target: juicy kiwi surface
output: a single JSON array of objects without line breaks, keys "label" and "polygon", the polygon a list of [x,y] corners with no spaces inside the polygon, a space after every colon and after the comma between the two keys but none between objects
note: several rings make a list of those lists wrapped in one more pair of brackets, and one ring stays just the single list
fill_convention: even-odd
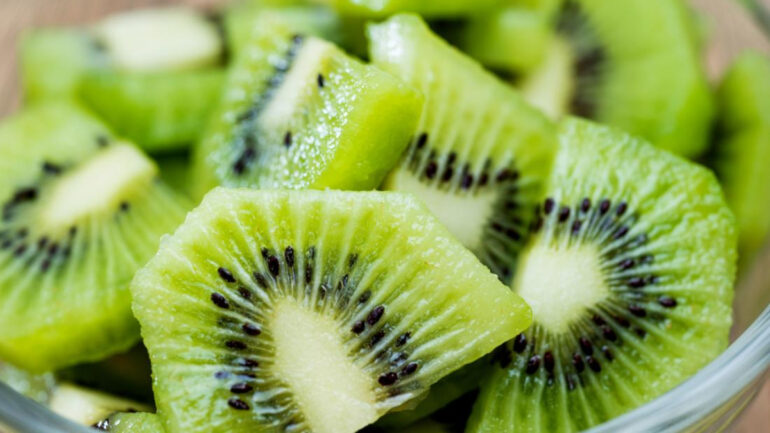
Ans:
[{"label": "juicy kiwi surface", "polygon": [[108,71],[85,74],[79,88],[79,96],[83,102],[109,124],[117,133],[134,141],[149,152],[164,152],[187,147],[197,139],[204,129],[210,113],[218,100],[224,80],[224,71],[216,68],[184,72],[139,74]]},{"label": "juicy kiwi surface", "polygon": [[105,126],[77,107],[64,103],[51,103],[30,108],[0,124],[0,333],[0,357],[26,369],[41,372],[96,359],[128,347],[139,338],[138,327],[131,314],[128,284],[134,273],[155,252],[161,235],[173,229],[183,218],[188,203],[156,180],[156,166],[131,144],[116,140]]},{"label": "juicy kiwi surface", "polygon": [[30,102],[61,97],[78,97],[109,123],[116,132],[152,152],[187,146],[196,139],[205,125],[210,108],[217,102],[224,73],[216,67],[222,63],[224,43],[214,24],[195,11],[181,8],[161,8],[135,11],[112,15],[90,27],[34,30],[24,36],[21,46],[21,63],[25,97]]},{"label": "juicy kiwi surface", "polygon": [[513,262],[524,241],[532,206],[540,199],[542,184],[549,170],[555,145],[554,127],[544,116],[526,104],[514,90],[483,69],[479,64],[450,46],[432,33],[418,16],[402,14],[369,28],[370,54],[374,64],[397,76],[424,93],[425,101],[416,132],[399,166],[389,174],[383,186],[387,189],[414,193],[441,220],[458,239],[505,281],[511,277],[509,263]]},{"label": "juicy kiwi surface", "polygon": [[112,433],[162,433],[165,431],[160,417],[151,413],[119,413],[110,417],[95,428]]},{"label": "juicy kiwi surface", "polygon": [[484,383],[469,424],[468,432],[579,431],[613,418],[671,389],[713,359],[727,346],[736,258],[736,229],[717,182],[710,171],[624,134],[585,121],[567,120],[561,128],[560,148],[544,202],[539,207],[532,240],[521,256],[512,288],[532,306],[535,317],[533,326],[496,350],[492,358],[493,372]]},{"label": "juicy kiwi surface", "polygon": [[529,308],[447,233],[438,221],[407,195],[377,192],[262,191],[219,188],[211,192],[172,237],[165,240],[155,258],[138,273],[132,285],[134,307],[152,360],[156,401],[169,433],[270,431],[285,432],[351,433],[371,423],[385,412],[423,394],[435,381],[486,353],[527,326],[531,319]]},{"label": "juicy kiwi surface", "polygon": [[418,95],[391,76],[348,56],[334,45],[316,37],[297,34],[292,23],[269,16],[257,23],[254,38],[231,70],[220,106],[215,112],[209,130],[195,148],[193,166],[196,193],[201,196],[217,185],[296,189],[301,188],[371,189],[378,186],[385,174],[396,164],[414,129],[421,103]]},{"label": "juicy kiwi surface", "polygon": [[723,80],[718,91],[719,121],[713,158],[716,171],[722,182],[729,204],[735,213],[739,225],[741,251],[744,255],[742,262],[748,263],[750,257],[762,247],[770,230],[770,173],[767,169],[767,163],[770,159],[770,59],[759,54],[747,53],[737,59]]},{"label": "juicy kiwi surface", "polygon": [[369,17],[385,17],[398,12],[408,12],[417,13],[425,17],[436,18],[450,18],[467,16],[491,9],[495,6],[502,4],[504,0],[479,0],[473,1],[465,0],[345,0],[312,0],[313,2],[325,4],[330,6],[344,15],[353,15]]},{"label": "juicy kiwi surface", "polygon": [[524,79],[525,94],[536,105],[557,117],[571,113],[625,129],[631,133],[645,138],[660,147],[688,157],[696,156],[706,149],[714,105],[701,65],[697,45],[693,38],[691,13],[682,0],[641,0],[619,1],[589,0],[566,0],[555,21],[556,33],[543,63]]}]

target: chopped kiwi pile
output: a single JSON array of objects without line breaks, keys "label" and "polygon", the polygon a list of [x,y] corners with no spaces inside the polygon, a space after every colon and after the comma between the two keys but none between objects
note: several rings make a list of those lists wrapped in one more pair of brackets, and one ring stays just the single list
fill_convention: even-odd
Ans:
[{"label": "chopped kiwi pile", "polygon": [[706,82],[695,15],[682,0],[430,0],[245,0],[212,11],[175,7],[127,11],[71,27],[28,29],[18,47],[25,106],[0,122],[0,382],[76,423],[112,433],[461,433],[574,432],[586,430],[645,404],[687,380],[727,348],[736,272],[765,244],[770,183],[765,166],[770,156],[770,59],[755,52],[743,55],[714,89]]}]

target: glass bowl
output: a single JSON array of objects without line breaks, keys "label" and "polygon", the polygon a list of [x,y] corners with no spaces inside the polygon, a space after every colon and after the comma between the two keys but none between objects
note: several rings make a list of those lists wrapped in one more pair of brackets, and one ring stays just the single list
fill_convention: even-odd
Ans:
[{"label": "glass bowl", "polygon": [[[770,365],[770,241],[768,246],[740,276],[735,298],[732,343],[728,349],[700,372],[666,394],[624,415],[591,429],[590,433],[631,432],[713,432],[731,430],[743,433],[756,432],[770,432],[770,382],[766,382]],[[0,117],[9,114],[18,106],[18,85],[14,60],[16,39],[20,30],[30,26],[86,22],[110,12],[126,8],[171,3],[166,0],[0,0],[0,95]],[[707,45],[707,68],[712,79],[717,80],[731,60],[742,50],[750,48],[770,54],[770,0],[741,0],[750,7],[745,10],[734,0],[689,0],[703,13],[704,21],[711,35]],[[0,433],[88,433],[94,430],[77,425],[58,416],[44,407],[24,398],[0,382]],[[205,7],[221,4],[225,0],[185,0],[181,2]],[[753,11],[755,21],[747,11]]]}]

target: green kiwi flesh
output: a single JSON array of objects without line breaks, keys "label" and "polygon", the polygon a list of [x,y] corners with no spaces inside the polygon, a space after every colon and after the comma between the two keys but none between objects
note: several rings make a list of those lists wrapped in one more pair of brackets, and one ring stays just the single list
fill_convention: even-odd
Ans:
[{"label": "green kiwi flesh", "polygon": [[91,426],[99,430],[105,423],[105,419],[118,412],[137,411],[147,411],[151,408],[133,401],[96,391],[68,384],[63,382],[54,389],[49,404],[50,410],[70,420],[85,426]]},{"label": "green kiwi flesh", "polygon": [[79,88],[79,98],[91,109],[109,124],[118,134],[131,140],[150,153],[173,151],[186,148],[199,138],[207,123],[210,113],[218,100],[224,80],[224,71],[217,68],[180,72],[142,74],[107,71],[85,74]]},{"label": "green kiwi flesh", "polygon": [[384,17],[401,12],[408,12],[415,13],[427,18],[454,18],[468,16],[492,9],[501,4],[504,0],[478,0],[474,1],[466,0],[345,0],[312,0],[316,3],[326,4],[344,15],[350,15],[368,17]]},{"label": "green kiwi flesh", "polygon": [[711,171],[622,133],[582,120],[570,120],[561,125],[560,148],[543,205],[539,207],[532,240],[520,257],[512,288],[531,305],[536,319],[532,327],[495,351],[491,375],[484,381],[468,427],[468,432],[570,432],[583,430],[621,414],[670,390],[716,357],[728,344],[736,255],[736,232],[734,219]]},{"label": "green kiwi flesh", "polygon": [[400,14],[383,23],[369,26],[370,56],[375,65],[397,76],[423,93],[425,101],[416,132],[399,166],[391,172],[383,185],[384,189],[410,192],[420,198],[463,244],[477,254],[481,261],[506,282],[511,276],[510,264],[524,243],[532,208],[540,198],[542,185],[547,176],[555,148],[554,126],[540,113],[526,104],[514,90],[485,70],[476,62],[450,46],[432,33],[421,19],[414,15]]},{"label": "green kiwi flesh", "polygon": [[110,417],[97,428],[112,433],[164,433],[164,429],[162,421],[158,415],[150,413],[119,413]]},{"label": "green kiwi flesh", "polygon": [[714,152],[714,166],[724,188],[728,202],[736,215],[740,232],[741,261],[745,263],[762,247],[770,230],[770,204],[770,175],[765,164],[770,160],[770,58],[756,53],[745,53],[736,60],[721,83],[718,92],[719,115],[718,132]]},{"label": "green kiwi flesh", "polygon": [[208,131],[194,149],[193,172],[196,194],[200,197],[217,185],[247,187],[296,189],[300,188],[364,190],[377,187],[390,169],[395,165],[408,142],[417,120],[421,102],[419,95],[388,74],[348,56],[333,44],[315,37],[298,34],[292,23],[269,15],[256,26],[254,38],[231,69],[220,105],[215,111]]},{"label": "green kiwi flesh", "polygon": [[[684,2],[677,0],[632,0],[628,1],[568,0],[556,19],[554,41],[541,66],[524,78],[525,95],[538,107],[548,107],[547,112],[556,117],[571,113],[621,128],[667,150],[689,157],[699,156],[707,147],[714,104],[702,67],[697,45],[692,35],[692,16]],[[531,81],[541,81],[535,86]]]},{"label": "green kiwi flesh", "polygon": [[163,243],[158,254],[137,275],[132,285],[134,306],[152,362],[156,403],[169,433],[274,431],[285,432],[352,433],[376,420],[380,415],[424,393],[432,384],[463,365],[472,362],[529,325],[532,316],[527,305],[500,282],[433,217],[411,197],[395,193],[320,191],[273,191],[217,188],[208,195],[175,234]]},{"label": "green kiwi flesh", "polygon": [[78,107],[67,103],[46,103],[30,108],[0,123],[0,291],[0,358],[34,372],[43,372],[101,358],[128,348],[139,338],[138,326],[131,313],[128,284],[134,273],[155,252],[161,235],[174,229],[184,216],[189,203],[156,180],[156,166],[130,143],[117,140],[105,126]]}]

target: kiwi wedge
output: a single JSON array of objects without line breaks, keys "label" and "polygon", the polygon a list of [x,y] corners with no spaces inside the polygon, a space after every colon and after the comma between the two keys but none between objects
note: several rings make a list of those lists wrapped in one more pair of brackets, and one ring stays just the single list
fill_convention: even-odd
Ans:
[{"label": "kiwi wedge", "polygon": [[375,65],[397,76],[423,93],[425,101],[415,134],[399,165],[388,176],[383,185],[384,189],[414,193],[449,228],[450,232],[506,282],[512,275],[510,266],[524,243],[532,208],[540,199],[543,182],[547,177],[556,143],[553,125],[540,113],[528,105],[514,90],[485,70],[477,63],[436,36],[417,15],[402,14],[393,17],[383,23],[369,27],[370,57]]},{"label": "kiwi wedge", "polygon": [[215,112],[209,130],[194,148],[193,169],[194,188],[199,198],[216,185],[265,188],[372,189],[378,186],[387,172],[396,164],[414,129],[422,101],[417,93],[386,73],[352,58],[331,43],[316,37],[298,34],[292,22],[268,15],[257,24],[253,40],[231,68],[220,106]]},{"label": "kiwi wedge", "polygon": [[352,433],[376,420],[382,414],[424,393],[435,381],[481,356],[528,326],[532,316],[528,306],[501,283],[465,249],[412,197],[391,192],[275,191],[218,188],[211,192],[172,237],[163,243],[158,254],[137,275],[133,283],[134,306],[152,362],[156,403],[169,433],[279,431],[329,433]]},{"label": "kiwi wedge", "polygon": [[728,71],[718,90],[719,117],[717,138],[713,152],[714,167],[723,185],[728,202],[736,215],[740,232],[740,245],[743,263],[749,263],[751,258],[764,244],[770,230],[770,220],[767,216],[770,211],[770,175],[766,167],[770,157],[770,58],[756,53],[745,53],[738,58]]},{"label": "kiwi wedge", "polygon": [[92,426],[99,430],[105,425],[107,418],[116,413],[130,411],[146,411],[152,409],[133,401],[85,388],[63,383],[54,389],[49,405],[50,409],[61,416],[85,426]]},{"label": "kiwi wedge", "polygon": [[43,372],[97,359],[129,348],[139,337],[138,326],[131,314],[128,284],[135,271],[155,253],[161,236],[175,228],[183,218],[190,204],[156,179],[157,167],[134,146],[118,139],[101,123],[76,106],[66,103],[49,103],[32,107],[0,123],[0,309],[0,358],[34,372]]},{"label": "kiwi wedge", "polygon": [[474,1],[466,0],[313,0],[314,2],[328,5],[344,15],[348,15],[368,17],[385,17],[400,12],[410,12],[431,18],[455,18],[467,16],[491,10],[496,6],[503,4],[505,0],[478,0]]},{"label": "kiwi wedge", "polygon": [[151,151],[184,147],[197,138],[219,94],[224,74],[219,67],[223,62],[224,43],[215,24],[195,10],[184,8],[157,8],[118,13],[84,28],[35,29],[24,35],[21,45],[21,66],[25,100],[32,103],[53,98],[79,98],[110,123],[115,131]]},{"label": "kiwi wedge", "polygon": [[96,426],[96,429],[113,433],[162,433],[165,431],[160,417],[151,413],[119,413],[111,416]]},{"label": "kiwi wedge", "polygon": [[706,149],[714,112],[714,104],[693,34],[692,14],[683,0],[640,0],[618,1],[590,0],[566,0],[556,19],[554,35],[541,66],[526,74],[519,83],[525,96],[534,104],[555,117],[561,117],[569,113],[618,127],[643,138],[662,148],[687,157],[696,157]]},{"label": "kiwi wedge", "polygon": [[709,170],[620,132],[582,120],[567,120],[560,128],[560,148],[545,199],[539,207],[531,241],[520,257],[512,288],[532,306],[535,318],[533,326],[494,352],[492,372],[483,383],[467,432],[578,432],[619,415],[670,390],[712,360],[728,345],[736,257],[736,224],[715,178]]}]

